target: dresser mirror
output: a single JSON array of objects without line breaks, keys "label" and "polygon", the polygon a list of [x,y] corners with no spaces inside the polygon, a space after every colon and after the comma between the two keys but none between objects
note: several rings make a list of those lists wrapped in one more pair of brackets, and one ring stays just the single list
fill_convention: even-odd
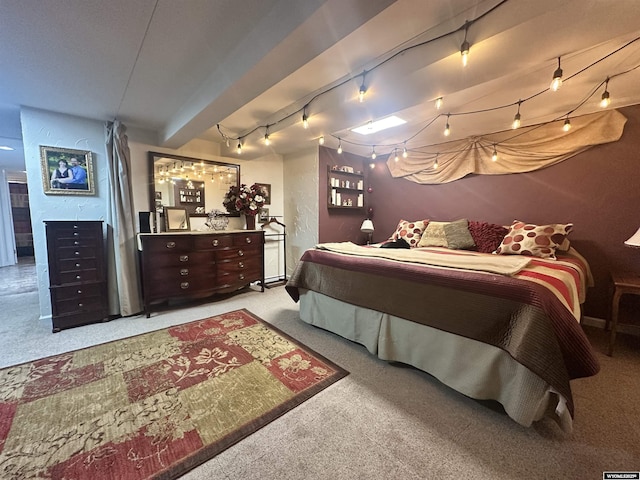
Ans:
[{"label": "dresser mirror", "polygon": [[[224,196],[232,185],[239,187],[240,181],[240,165],[155,152],[149,152],[150,190],[150,204],[154,210],[164,215],[164,207],[173,207],[185,209],[189,216],[206,216],[208,212],[215,209],[224,210],[223,203]],[[233,217],[240,214],[228,214]]]}]

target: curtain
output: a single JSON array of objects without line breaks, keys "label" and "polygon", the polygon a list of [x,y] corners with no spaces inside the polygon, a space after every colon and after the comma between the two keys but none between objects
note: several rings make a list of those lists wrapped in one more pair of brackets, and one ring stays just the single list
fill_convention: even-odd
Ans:
[{"label": "curtain", "polygon": [[[537,170],[565,160],[596,145],[620,140],[627,118],[616,110],[607,111],[571,118],[571,129],[565,133],[563,129],[564,119],[556,122],[459,140],[431,146],[429,152],[398,159],[398,163],[391,155],[386,162],[393,177],[406,179],[421,184],[437,184],[451,182],[470,174],[496,175],[527,172]],[[494,149],[499,157],[496,161],[492,160]],[[437,160],[437,168],[433,167]]]},{"label": "curtain", "polygon": [[13,224],[13,218],[12,214],[9,187],[5,170],[0,170],[0,267],[5,266],[13,265],[17,263],[16,247]]},{"label": "curtain", "polygon": [[109,270],[110,314],[128,316],[141,312],[143,308],[141,297],[137,256],[135,220],[134,222],[131,182],[130,153],[126,131],[126,127],[118,121],[106,122],[105,129],[108,161],[109,181],[109,193],[107,215],[107,233],[109,257]]}]

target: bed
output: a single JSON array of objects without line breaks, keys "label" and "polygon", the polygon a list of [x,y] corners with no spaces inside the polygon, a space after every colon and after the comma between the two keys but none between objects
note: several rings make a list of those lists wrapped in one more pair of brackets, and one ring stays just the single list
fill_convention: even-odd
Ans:
[{"label": "bed", "polygon": [[345,243],[320,244],[303,254],[286,286],[289,295],[300,304],[300,320],[364,345],[370,353],[386,361],[409,364],[430,374],[457,391],[472,398],[500,402],[509,417],[526,427],[546,416],[554,418],[565,432],[572,431],[574,411],[570,380],[595,375],[599,369],[597,358],[580,325],[582,304],[592,280],[587,261],[573,248],[558,253],[556,258],[540,258],[521,255],[502,255],[438,247],[417,247],[405,250],[394,250]]}]

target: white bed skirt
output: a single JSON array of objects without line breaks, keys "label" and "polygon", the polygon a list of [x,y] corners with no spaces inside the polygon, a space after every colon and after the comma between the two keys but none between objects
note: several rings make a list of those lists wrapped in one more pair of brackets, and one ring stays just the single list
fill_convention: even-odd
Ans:
[{"label": "white bed skirt", "polygon": [[496,347],[377,311],[355,306],[312,291],[300,290],[300,318],[305,322],[337,334],[345,338],[363,345],[373,354],[386,361],[396,361],[411,365],[428,373],[455,390],[474,399],[498,401],[513,420],[526,427],[547,415],[555,419],[564,432],[572,432],[572,418],[566,406],[566,400],[541,378],[516,361],[506,352]]}]

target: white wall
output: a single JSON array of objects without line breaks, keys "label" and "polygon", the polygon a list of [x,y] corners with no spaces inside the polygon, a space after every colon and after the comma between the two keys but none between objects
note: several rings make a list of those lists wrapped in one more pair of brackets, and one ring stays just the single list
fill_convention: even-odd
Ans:
[{"label": "white wall", "polygon": [[315,146],[307,150],[294,154],[284,156],[284,183],[285,187],[284,200],[284,216],[287,227],[287,275],[290,275],[298,261],[306,249],[311,248],[319,242],[319,167],[318,148]]},{"label": "white wall", "polygon": [[[36,267],[37,272],[41,319],[51,318],[51,307],[49,294],[48,263],[44,220],[102,220],[106,219],[108,190],[108,175],[104,128],[105,123],[36,109],[23,108],[21,112],[22,134],[27,175]],[[44,195],[39,146],[48,146],[92,151],[96,196],[63,195]]]}]

